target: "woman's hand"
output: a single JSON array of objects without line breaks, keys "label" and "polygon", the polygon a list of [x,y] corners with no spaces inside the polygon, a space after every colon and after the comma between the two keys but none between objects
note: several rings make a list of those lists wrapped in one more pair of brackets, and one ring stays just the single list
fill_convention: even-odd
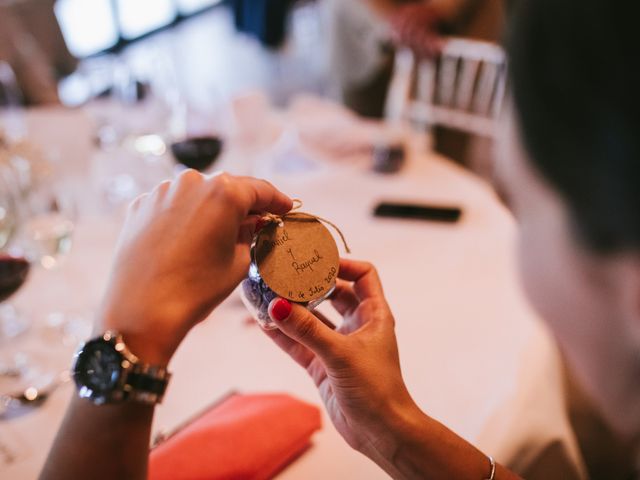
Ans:
[{"label": "woman's hand", "polygon": [[148,363],[166,364],[188,331],[229,295],[246,274],[250,263],[249,246],[257,217],[251,213],[270,212],[284,215],[292,206],[291,200],[265,181],[222,174],[209,177],[188,169],[173,181],[163,182],[150,193],[141,196],[131,205],[120,237],[108,288],[96,327],[98,331],[113,329],[120,331],[133,352]]},{"label": "woman's hand", "polygon": [[[340,263],[339,280],[331,303],[344,318],[342,325],[335,330],[303,307],[278,298],[272,301],[269,308],[270,315],[280,329],[266,332],[275,342],[309,373],[317,386],[328,413],[338,431],[352,447],[369,457],[395,479],[445,478],[468,479],[490,478],[491,466],[488,457],[444,426],[423,413],[412,399],[402,379],[394,327],[394,319],[385,299],[380,281],[374,267],[367,263],[344,260]],[[517,476],[498,465],[495,478],[517,479]]]},{"label": "woman's hand", "polygon": [[432,58],[439,54],[442,48],[442,42],[438,31],[439,23],[439,17],[435,9],[427,3],[418,2],[400,6],[390,17],[390,22],[395,42],[400,45],[406,46],[412,49],[418,56]]},{"label": "woman's hand", "polygon": [[342,259],[340,265],[339,278],[332,300],[332,305],[344,318],[343,324],[336,330],[331,329],[303,307],[278,298],[270,304],[270,315],[280,329],[266,332],[275,342],[309,373],[318,388],[329,415],[339,432],[352,447],[377,461],[384,456],[392,456],[392,440],[389,435],[391,426],[403,423],[404,419],[419,412],[408,392],[402,378],[394,329],[394,319],[384,297],[382,287],[375,269],[371,264]]}]

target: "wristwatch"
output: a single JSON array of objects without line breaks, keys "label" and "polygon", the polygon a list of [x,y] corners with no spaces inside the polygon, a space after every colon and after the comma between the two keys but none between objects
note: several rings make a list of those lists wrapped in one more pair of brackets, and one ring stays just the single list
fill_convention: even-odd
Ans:
[{"label": "wristwatch", "polygon": [[166,368],[142,363],[127,347],[121,335],[115,331],[106,331],[105,333],[85,343],[76,353],[73,369],[73,377],[80,397],[88,399],[96,404],[109,404],[132,401],[153,405],[161,402],[171,375]]}]

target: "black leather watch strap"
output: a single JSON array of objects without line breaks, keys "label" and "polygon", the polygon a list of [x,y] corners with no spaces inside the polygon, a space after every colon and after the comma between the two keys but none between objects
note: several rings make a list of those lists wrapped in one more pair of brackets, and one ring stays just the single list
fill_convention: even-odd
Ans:
[{"label": "black leather watch strap", "polygon": [[141,373],[131,372],[127,378],[127,384],[131,386],[133,390],[148,392],[162,397],[166,390],[168,383],[168,378],[164,378],[162,379]]},{"label": "black leather watch strap", "polygon": [[138,363],[134,367],[127,375],[126,384],[129,399],[143,403],[150,404],[156,404],[161,402],[165,392],[171,375],[166,369],[161,367]]}]

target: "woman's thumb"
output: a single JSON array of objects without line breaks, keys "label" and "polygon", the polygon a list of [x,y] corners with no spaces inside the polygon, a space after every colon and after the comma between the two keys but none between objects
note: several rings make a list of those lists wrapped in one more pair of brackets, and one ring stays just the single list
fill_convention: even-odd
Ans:
[{"label": "woman's thumb", "polygon": [[305,346],[319,356],[322,357],[329,355],[335,351],[335,344],[341,340],[341,335],[330,328],[322,322],[312,313],[301,305],[293,304],[285,299],[281,298],[275,298],[269,305],[269,314],[271,318],[281,331],[289,337]]}]

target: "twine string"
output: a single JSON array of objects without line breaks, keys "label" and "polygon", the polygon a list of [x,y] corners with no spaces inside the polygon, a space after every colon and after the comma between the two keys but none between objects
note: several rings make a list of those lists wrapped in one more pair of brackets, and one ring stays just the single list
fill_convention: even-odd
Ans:
[{"label": "twine string", "polygon": [[291,209],[287,214],[279,215],[268,213],[264,214],[261,218],[265,223],[276,223],[280,226],[283,226],[283,219],[293,213],[308,216],[332,227],[338,234],[344,246],[346,253],[351,253],[351,251],[344,235],[340,228],[332,222],[319,216],[299,211],[303,204],[301,200],[297,199],[293,199],[293,205]]}]

